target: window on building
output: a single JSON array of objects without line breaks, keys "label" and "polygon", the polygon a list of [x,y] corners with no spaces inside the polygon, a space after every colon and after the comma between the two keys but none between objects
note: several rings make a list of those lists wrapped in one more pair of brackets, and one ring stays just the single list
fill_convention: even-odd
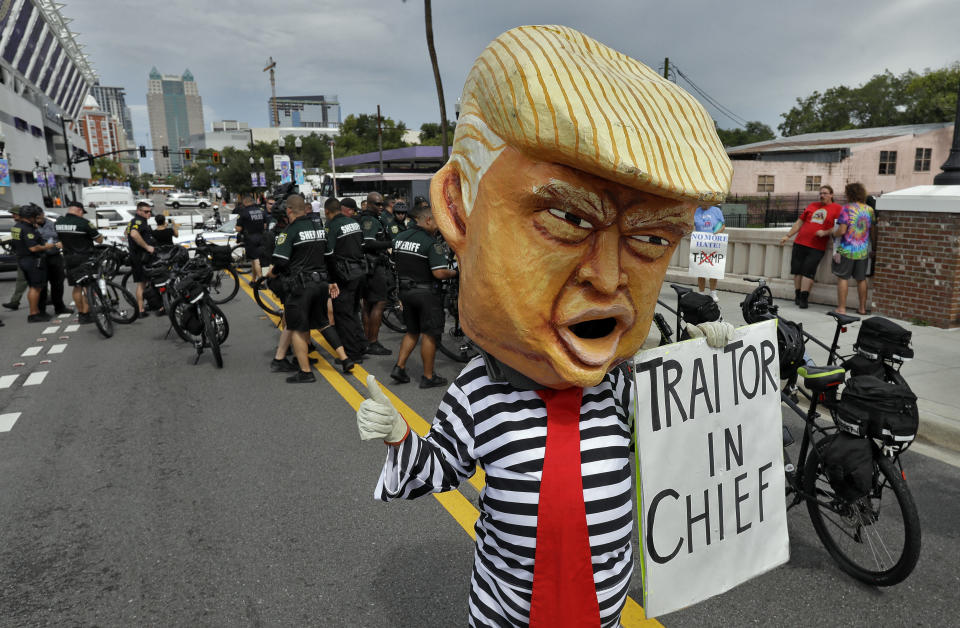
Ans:
[{"label": "window on building", "polygon": [[822,177],[818,175],[814,176],[806,176],[805,185],[805,191],[811,192],[812,191],[819,191],[821,185],[821,181]]},{"label": "window on building", "polygon": [[24,131],[29,131],[29,124],[23,119],[18,117],[14,117],[14,125],[17,130]]},{"label": "window on building", "polygon": [[915,172],[930,172],[930,165],[932,150],[931,148],[917,148],[915,156],[915,164],[914,168]]},{"label": "window on building", "polygon": [[41,129],[40,128],[35,126],[31,126],[30,130],[33,136],[38,138],[43,137],[43,133]]},{"label": "window on building", "polygon": [[757,192],[765,192],[770,193],[774,192],[774,175],[758,175],[757,186]]},{"label": "window on building", "polygon": [[892,175],[896,174],[897,151],[880,151],[879,169],[878,174],[883,175]]}]

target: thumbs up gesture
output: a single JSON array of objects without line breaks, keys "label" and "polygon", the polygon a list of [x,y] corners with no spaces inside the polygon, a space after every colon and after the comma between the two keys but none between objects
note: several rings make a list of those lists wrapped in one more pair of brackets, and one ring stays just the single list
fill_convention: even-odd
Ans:
[{"label": "thumbs up gesture", "polygon": [[362,402],[357,412],[357,422],[361,438],[365,440],[382,439],[388,444],[397,445],[404,440],[409,432],[409,428],[407,424],[383,392],[373,375],[368,375],[366,383],[370,397]]}]

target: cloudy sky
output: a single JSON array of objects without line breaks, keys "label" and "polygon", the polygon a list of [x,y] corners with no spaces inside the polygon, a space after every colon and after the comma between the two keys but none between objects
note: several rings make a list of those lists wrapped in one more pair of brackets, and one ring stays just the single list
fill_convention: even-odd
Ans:
[{"label": "cloudy sky", "polygon": [[[471,64],[482,49],[501,32],[518,25],[551,23],[571,26],[659,70],[666,57],[707,94],[741,120],[760,120],[774,129],[799,97],[840,84],[857,85],[888,68],[892,73],[942,67],[960,59],[960,3],[956,0],[734,0],[728,3],[705,0],[471,0],[436,0],[433,4],[434,31],[449,117]],[[180,74],[188,67],[195,76],[203,101],[206,128],[215,120],[234,119],[268,127],[269,79],[262,70],[269,55],[277,61],[277,95],[334,94],[339,96],[343,117],[351,113],[373,113],[379,103],[385,116],[404,121],[409,129],[439,119],[435,85],[426,47],[422,0],[217,0],[186,0],[106,2],[102,0],[68,0],[64,10],[104,85],[126,87],[137,143],[149,144],[146,105],[147,74],[154,65],[163,73]],[[708,109],[722,128],[735,128],[736,122],[708,104]]]}]

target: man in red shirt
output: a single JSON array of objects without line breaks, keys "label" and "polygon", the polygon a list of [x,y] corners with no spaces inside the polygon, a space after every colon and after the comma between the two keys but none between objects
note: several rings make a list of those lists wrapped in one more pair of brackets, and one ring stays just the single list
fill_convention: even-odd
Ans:
[{"label": "man in red shirt", "polygon": [[792,225],[788,233],[781,240],[781,246],[796,234],[791,261],[791,272],[794,276],[795,284],[795,303],[802,309],[807,309],[809,294],[812,287],[817,269],[827,246],[831,241],[830,237],[834,223],[842,209],[840,205],[833,202],[833,190],[831,186],[825,185],[820,188],[820,201],[812,203],[806,207],[800,218]]}]

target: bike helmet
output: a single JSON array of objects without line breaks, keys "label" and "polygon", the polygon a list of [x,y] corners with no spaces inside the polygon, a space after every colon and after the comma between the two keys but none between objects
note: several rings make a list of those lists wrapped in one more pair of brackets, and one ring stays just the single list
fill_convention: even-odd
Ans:
[{"label": "bike helmet", "polygon": [[751,324],[765,320],[774,318],[778,310],[778,306],[774,304],[771,289],[767,286],[761,286],[745,297],[741,304],[741,309],[744,320],[747,324]]},{"label": "bike helmet", "polygon": [[802,328],[799,324],[779,318],[777,328],[778,347],[781,379],[785,379],[795,374],[798,367],[804,364],[804,356],[805,348]]}]

